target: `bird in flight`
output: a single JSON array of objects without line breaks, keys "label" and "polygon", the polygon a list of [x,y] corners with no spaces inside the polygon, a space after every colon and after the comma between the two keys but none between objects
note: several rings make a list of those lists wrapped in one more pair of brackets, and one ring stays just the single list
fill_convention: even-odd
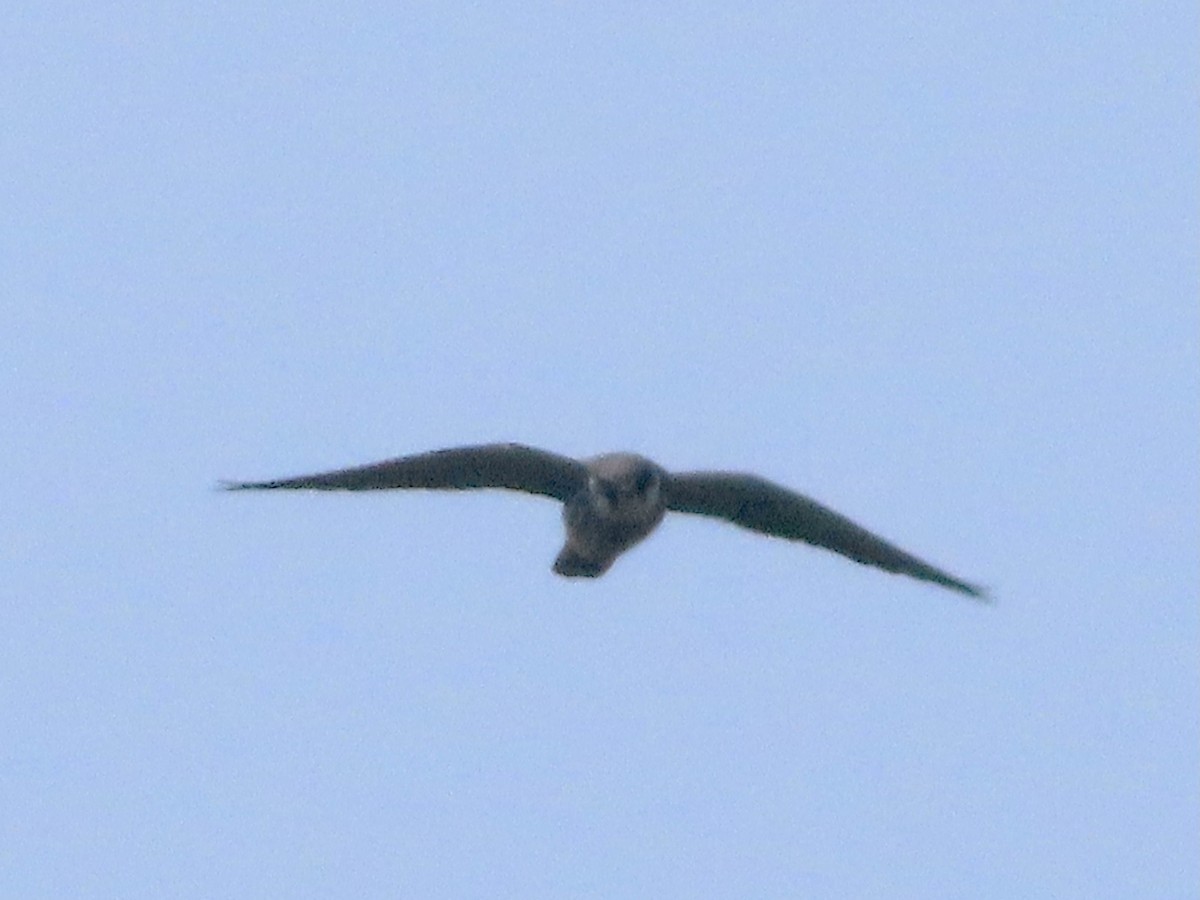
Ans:
[{"label": "bird in flight", "polygon": [[582,461],[513,442],[437,450],[344,469],[267,481],[221,483],[228,490],[312,489],[316,490],[465,489],[501,488],[549,497],[562,502],[566,540],[553,565],[553,572],[566,577],[599,577],[609,569],[618,556],[650,535],[669,510],[718,518],[759,533],[823,547],[859,563],[937,584],[977,599],[986,600],[985,590],[924,562],[814,500],[753,474],[713,471],[671,473],[645,457],[629,453],[608,453]]}]

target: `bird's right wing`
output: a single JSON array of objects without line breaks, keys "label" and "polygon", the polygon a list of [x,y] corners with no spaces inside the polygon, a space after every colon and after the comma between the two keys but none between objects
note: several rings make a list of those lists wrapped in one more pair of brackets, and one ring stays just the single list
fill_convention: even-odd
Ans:
[{"label": "bird's right wing", "polygon": [[664,485],[665,503],[671,510],[720,518],[759,533],[805,542],[828,549],[860,563],[942,585],[973,597],[985,599],[985,592],[977,586],[960,580],[906,552],[836,512],[809,498],[760,477],[747,474],[720,472],[694,472],[671,475]]},{"label": "bird's right wing", "polygon": [[453,448],[402,457],[367,465],[287,478],[253,482],[223,482],[222,486],[229,490],[289,489],[346,490],[503,488],[551,497],[566,502],[586,485],[587,473],[584,464],[574,459],[523,445],[508,443]]}]

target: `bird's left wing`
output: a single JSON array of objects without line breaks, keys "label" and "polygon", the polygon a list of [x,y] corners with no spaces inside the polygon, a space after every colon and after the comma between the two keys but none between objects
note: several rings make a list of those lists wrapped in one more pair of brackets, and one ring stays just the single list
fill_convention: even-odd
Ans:
[{"label": "bird's left wing", "polygon": [[755,475],[721,472],[696,472],[670,475],[663,486],[666,505],[670,510],[721,518],[753,531],[820,546],[858,562],[938,584],[976,598],[986,599],[985,593],[980,587],[961,580],[915,557],[816,501]]},{"label": "bird's left wing", "polygon": [[348,490],[502,488],[551,497],[565,502],[585,486],[587,477],[586,466],[574,459],[523,445],[508,443],[446,449],[392,459],[372,464],[301,476],[256,482],[223,482],[222,486],[229,490],[284,489]]}]

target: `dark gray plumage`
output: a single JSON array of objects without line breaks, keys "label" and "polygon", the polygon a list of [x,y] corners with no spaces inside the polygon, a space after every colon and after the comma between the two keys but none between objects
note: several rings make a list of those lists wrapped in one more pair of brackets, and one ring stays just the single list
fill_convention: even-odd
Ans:
[{"label": "dark gray plumage", "polygon": [[804,542],[828,549],[860,563],[931,582],[979,599],[987,599],[984,591],[915,557],[815,501],[755,475],[723,472],[668,473],[654,462],[632,453],[611,453],[581,461],[518,444],[494,444],[433,451],[358,467],[276,480],[223,483],[229,490],[293,489],[342,490],[503,488],[550,497],[563,503],[567,539],[552,568],[562,576],[597,577],[605,573],[620,554],[650,535],[668,510],[720,518],[759,533]]}]

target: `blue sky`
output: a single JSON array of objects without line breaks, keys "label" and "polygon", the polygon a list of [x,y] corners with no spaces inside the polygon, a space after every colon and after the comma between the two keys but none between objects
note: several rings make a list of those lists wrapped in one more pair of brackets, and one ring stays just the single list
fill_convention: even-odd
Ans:
[{"label": "blue sky", "polygon": [[[17,897],[1180,897],[1200,895],[1200,423],[1198,18],[1194,3],[716,5],[49,3],[0,12],[2,379],[0,593],[0,894]],[[679,516],[594,583],[567,582],[548,571],[562,536],[556,505],[519,495],[220,495],[216,479],[276,476],[489,440],[517,440],[575,455],[635,449],[672,468],[746,468],[798,488],[997,594],[992,609],[807,548]]]}]

